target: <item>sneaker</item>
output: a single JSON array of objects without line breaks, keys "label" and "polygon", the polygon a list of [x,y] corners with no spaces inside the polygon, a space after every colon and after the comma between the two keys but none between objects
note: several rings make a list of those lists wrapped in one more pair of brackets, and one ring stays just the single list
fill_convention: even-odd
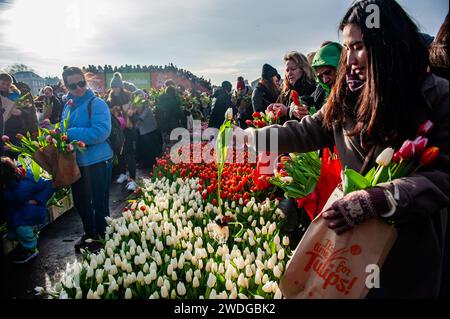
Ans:
[{"label": "sneaker", "polygon": [[126,185],[126,189],[129,191],[135,191],[137,187],[137,185],[135,181],[133,180],[132,180]]},{"label": "sneaker", "polygon": [[35,249],[24,249],[23,252],[16,257],[13,262],[16,264],[22,264],[26,263],[37,256],[38,255],[38,251],[35,247]]},{"label": "sneaker", "polygon": [[128,178],[129,177],[125,174],[119,174],[121,175],[117,178],[116,183],[121,184],[127,180]]}]

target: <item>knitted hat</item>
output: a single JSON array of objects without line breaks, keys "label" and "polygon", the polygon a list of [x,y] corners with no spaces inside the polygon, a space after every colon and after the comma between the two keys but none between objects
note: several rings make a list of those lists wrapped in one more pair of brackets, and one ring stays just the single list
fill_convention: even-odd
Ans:
[{"label": "knitted hat", "polygon": [[123,83],[121,74],[119,72],[115,72],[112,79],[110,83],[110,87],[113,88],[115,87],[120,88],[124,88],[124,84]]},{"label": "knitted hat", "polygon": [[264,64],[262,68],[262,78],[268,80],[269,80],[274,76],[278,75],[278,73],[276,69],[270,65],[268,64]]}]

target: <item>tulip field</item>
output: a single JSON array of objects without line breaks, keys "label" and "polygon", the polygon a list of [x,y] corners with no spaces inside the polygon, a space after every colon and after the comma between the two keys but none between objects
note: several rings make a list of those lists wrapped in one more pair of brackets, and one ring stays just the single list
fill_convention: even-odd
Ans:
[{"label": "tulip field", "polygon": [[149,178],[141,181],[140,187],[120,218],[109,220],[103,249],[95,254],[84,252],[82,261],[69,264],[59,283],[50,289],[37,288],[38,292],[48,295],[52,298],[100,299],[189,298],[195,299],[232,298],[283,298],[278,284],[290,255],[289,238],[279,233],[283,220],[283,212],[277,208],[278,202],[272,186],[256,174],[256,164],[225,163],[222,173],[221,197],[224,206],[219,210],[217,203],[217,165],[213,163],[172,163],[167,153],[159,160]]}]

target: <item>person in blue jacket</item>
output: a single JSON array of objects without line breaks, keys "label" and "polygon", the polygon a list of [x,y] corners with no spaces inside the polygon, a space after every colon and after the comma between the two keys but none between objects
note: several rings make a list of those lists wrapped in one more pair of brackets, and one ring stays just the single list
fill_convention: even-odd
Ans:
[{"label": "person in blue jacket", "polygon": [[[91,251],[98,251],[102,247],[97,240],[104,237],[107,224],[105,219],[109,214],[109,189],[111,182],[113,151],[108,141],[111,131],[111,114],[107,105],[103,100],[95,96],[94,92],[88,87],[85,77],[81,69],[76,67],[68,67],[63,72],[63,81],[69,92],[66,103],[63,110],[61,127],[67,130],[67,134],[70,141],[75,140],[84,142],[86,146],[84,151],[76,153],[77,163],[81,172],[81,178],[72,185],[72,190],[74,205],[81,217],[85,233],[75,245],[76,252],[82,248]],[[68,127],[62,127],[65,120]],[[89,112],[89,103],[91,107]]]},{"label": "person in blue jacket", "polygon": [[14,263],[26,263],[38,255],[37,240],[34,228],[37,225],[45,223],[47,212],[47,203],[53,194],[53,190],[51,180],[41,178],[37,181],[35,181],[33,174],[30,170],[26,170],[22,168],[17,168],[13,161],[8,157],[1,157],[1,186],[3,193],[5,208],[5,217],[7,222],[8,230],[7,238],[10,240],[18,241],[20,245],[15,254]]}]

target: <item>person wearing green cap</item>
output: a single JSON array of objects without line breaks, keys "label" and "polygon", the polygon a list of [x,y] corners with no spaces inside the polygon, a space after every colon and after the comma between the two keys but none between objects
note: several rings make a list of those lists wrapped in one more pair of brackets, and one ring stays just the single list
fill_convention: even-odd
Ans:
[{"label": "person wearing green cap", "polygon": [[312,64],[312,68],[314,71],[318,85],[315,91],[312,95],[313,100],[311,99],[313,105],[316,109],[320,109],[325,102],[337,78],[337,68],[339,63],[342,47],[338,42],[327,42],[329,41],[323,43],[320,49],[315,54]]}]

